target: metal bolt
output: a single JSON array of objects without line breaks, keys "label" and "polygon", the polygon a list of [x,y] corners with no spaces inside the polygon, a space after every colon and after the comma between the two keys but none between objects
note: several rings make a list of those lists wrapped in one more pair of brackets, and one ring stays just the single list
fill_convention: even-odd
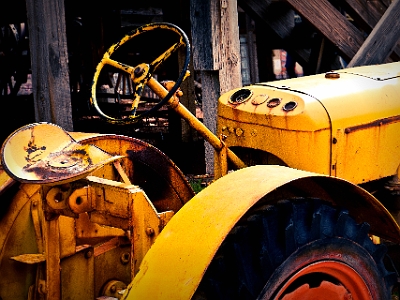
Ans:
[{"label": "metal bolt", "polygon": [[143,76],[144,69],[141,67],[137,67],[134,71],[134,75],[137,77],[141,76],[142,74]]},{"label": "metal bolt", "polygon": [[235,131],[236,135],[238,136],[242,136],[244,132],[241,128],[237,128]]},{"label": "metal bolt", "polygon": [[128,263],[129,263],[130,255],[130,253],[128,252],[126,252],[122,254],[120,258],[121,263],[125,265]]},{"label": "metal bolt", "polygon": [[146,234],[149,236],[155,235],[154,234],[154,229],[150,227],[149,226],[146,230]]},{"label": "metal bolt", "polygon": [[154,234],[154,229],[150,227],[149,226],[146,230],[146,234],[149,236],[153,236]]},{"label": "metal bolt", "polygon": [[92,251],[91,252],[90,250],[85,253],[85,258],[90,259],[88,258],[92,257],[93,254]]}]

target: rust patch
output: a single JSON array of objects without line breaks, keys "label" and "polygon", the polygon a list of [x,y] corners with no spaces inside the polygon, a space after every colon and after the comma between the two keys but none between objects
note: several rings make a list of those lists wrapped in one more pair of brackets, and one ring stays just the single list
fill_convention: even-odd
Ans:
[{"label": "rust patch", "polygon": [[43,254],[22,254],[22,255],[11,257],[10,258],[16,261],[28,264],[36,264],[41,263],[46,261],[45,255]]},{"label": "rust patch", "polygon": [[72,174],[78,174],[88,169],[92,165],[92,161],[87,151],[85,145],[80,148],[71,150],[63,151],[52,153],[44,160],[40,160],[30,165],[24,167],[25,171],[29,172],[33,172],[38,178],[43,180],[56,179],[65,176],[69,176]]},{"label": "rust patch", "polygon": [[37,146],[35,143],[35,141],[34,128],[31,128],[31,137],[26,148],[25,146],[23,150],[27,152],[27,157],[26,155],[25,159],[27,162],[27,166],[26,164],[25,168],[37,162],[37,157],[38,157],[46,150],[46,146]]},{"label": "rust patch", "polygon": [[347,134],[360,130],[366,129],[369,128],[377,127],[390,124],[391,123],[395,123],[400,121],[400,115],[395,116],[391,117],[376,120],[372,122],[364,124],[354,126],[346,128],[344,131]]}]

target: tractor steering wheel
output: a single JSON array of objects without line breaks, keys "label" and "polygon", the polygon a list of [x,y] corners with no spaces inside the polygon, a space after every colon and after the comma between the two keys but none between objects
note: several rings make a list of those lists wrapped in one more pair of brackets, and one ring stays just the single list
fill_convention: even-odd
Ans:
[{"label": "tractor steering wheel", "polygon": [[[175,94],[186,75],[190,59],[190,45],[186,34],[178,27],[173,24],[162,22],[152,23],[139,27],[123,37],[120,41],[112,45],[106,52],[98,65],[97,65],[91,89],[91,94],[90,103],[102,118],[113,124],[131,124],[136,122],[145,116],[159,109]],[[163,53],[149,63],[140,63],[134,66],[116,60],[111,57],[122,45],[136,37],[151,31],[160,30],[158,29],[175,32],[178,36],[179,40],[172,45]],[[173,86],[165,96],[158,96],[161,100],[150,109],[139,112],[138,107],[145,87],[150,79],[153,78],[154,73],[159,66],[176,51],[182,46],[186,47],[185,48],[184,62],[178,78]],[[121,98],[121,93],[116,89],[121,82],[118,76],[117,85],[114,85],[114,94],[105,94],[106,96],[99,91],[99,79],[101,71],[107,66],[115,69],[128,79],[129,83],[133,88],[129,97],[132,103],[127,116],[121,116],[113,117],[103,112],[99,105],[98,97],[110,97],[115,99],[115,102],[120,102]],[[152,90],[158,95],[157,90]]]}]

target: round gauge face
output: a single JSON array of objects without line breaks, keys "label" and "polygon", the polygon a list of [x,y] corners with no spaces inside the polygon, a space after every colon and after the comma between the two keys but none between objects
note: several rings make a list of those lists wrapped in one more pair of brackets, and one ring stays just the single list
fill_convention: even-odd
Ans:
[{"label": "round gauge face", "polygon": [[250,89],[241,89],[232,94],[233,95],[229,98],[229,102],[232,104],[240,104],[245,102],[249,100],[251,97],[253,93]]}]

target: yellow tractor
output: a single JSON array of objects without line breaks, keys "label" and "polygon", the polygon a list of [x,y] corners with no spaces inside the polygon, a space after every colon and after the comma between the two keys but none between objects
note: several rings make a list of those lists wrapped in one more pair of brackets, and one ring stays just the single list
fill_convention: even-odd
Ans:
[{"label": "yellow tractor", "polygon": [[[215,180],[196,195],[181,171],[166,155],[146,142],[124,135],[70,132],[50,123],[29,124],[10,134],[1,148],[0,191],[0,300],[43,299],[49,300],[84,299],[343,299],[398,299],[396,251],[392,251],[400,242],[400,228],[396,221],[400,194],[400,63],[352,68],[298,78],[257,84],[232,90],[219,98],[217,135],[213,134],[179,102],[179,86],[188,74],[190,47],[187,36],[179,27],[168,23],[152,23],[134,30],[108,49],[97,67],[93,81],[91,103],[103,119],[119,124],[132,124],[167,105],[197,130],[215,149]],[[159,31],[175,38],[168,49],[147,61],[135,62],[134,51],[123,50],[130,42]],[[160,83],[154,75],[166,59],[179,51],[185,55],[177,82]],[[101,80],[114,73],[122,74],[132,84],[129,93],[117,91],[110,93]],[[158,103],[144,103],[148,90],[157,95]],[[126,109],[115,115],[110,107],[114,101]]]}]

